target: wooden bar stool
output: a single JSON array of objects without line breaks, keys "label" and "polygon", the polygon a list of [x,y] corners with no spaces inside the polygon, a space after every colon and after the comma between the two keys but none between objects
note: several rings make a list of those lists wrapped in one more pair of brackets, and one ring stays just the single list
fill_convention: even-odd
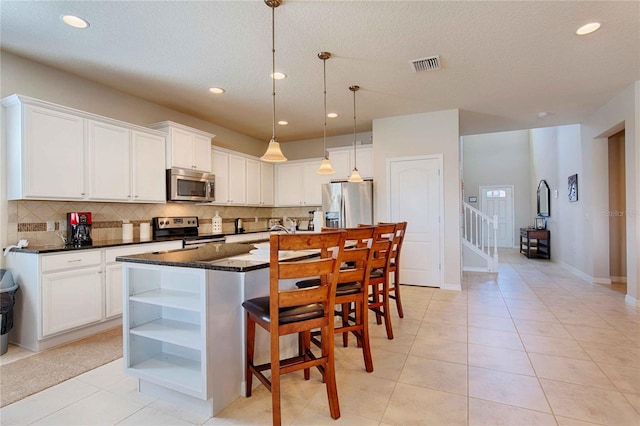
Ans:
[{"label": "wooden bar stool", "polygon": [[[248,300],[242,303],[246,311],[246,395],[250,398],[252,390],[252,376],[254,375],[272,392],[273,425],[281,425],[280,386],[280,375],[304,369],[307,379],[309,367],[320,367],[326,387],[331,417],[335,419],[340,418],[340,413],[335,374],[334,349],[334,316],[335,294],[340,264],[344,250],[345,232],[340,231],[312,234],[270,234],[270,295]],[[254,365],[254,352],[256,323],[270,333],[270,363]],[[279,336],[298,333],[299,352],[298,356],[281,360],[279,350]],[[320,276],[319,286],[301,289],[279,290],[280,280]],[[280,261],[278,257],[279,251],[311,250],[318,249],[321,256],[309,259]],[[310,332],[314,329],[321,329],[321,353],[318,357],[310,351]],[[270,379],[263,373],[266,369],[272,371]]]},{"label": "wooden bar stool", "polygon": [[369,309],[376,313],[376,323],[381,325],[383,317],[388,340],[393,338],[393,333],[391,319],[389,312],[389,267],[391,260],[391,248],[395,235],[395,224],[378,224],[374,233],[374,241],[379,242],[385,242],[389,245],[386,250],[380,250],[372,261],[372,270],[369,280],[370,291],[369,296]]},{"label": "wooden bar stool", "polygon": [[389,298],[395,300],[398,313],[400,319],[404,317],[400,293],[400,259],[401,249],[406,231],[407,223],[406,221],[395,223],[395,235],[393,245],[391,251],[391,256],[389,268],[389,273],[392,273],[394,277],[393,284],[389,283]]},{"label": "wooden bar stool", "polygon": [[[373,365],[370,347],[368,324],[368,309],[367,301],[369,277],[371,268],[371,259],[378,250],[387,250],[387,246],[381,248],[380,244],[375,244],[373,239],[375,226],[351,228],[342,229],[346,232],[347,247],[344,251],[336,291],[336,304],[341,306],[340,311],[336,311],[335,315],[340,317],[342,322],[340,327],[335,327],[335,333],[342,333],[344,347],[348,346],[348,337],[350,331],[357,337],[358,347],[362,348],[365,369],[368,373],[373,371]],[[306,288],[319,285],[319,280],[315,279],[301,281],[296,283],[299,288]],[[311,337],[313,343],[320,346],[322,341],[317,338],[319,332],[312,332]],[[331,228],[323,228],[322,232],[329,232],[335,230]]]}]

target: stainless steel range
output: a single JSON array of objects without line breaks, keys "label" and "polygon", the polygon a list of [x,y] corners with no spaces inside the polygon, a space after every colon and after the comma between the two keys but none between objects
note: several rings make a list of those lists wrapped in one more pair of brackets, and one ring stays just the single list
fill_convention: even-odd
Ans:
[{"label": "stainless steel range", "polygon": [[211,242],[224,242],[225,238],[224,234],[207,234],[203,235],[199,233],[198,229],[199,223],[198,217],[194,216],[185,216],[183,217],[154,217],[152,220],[152,225],[153,239],[165,238],[166,237],[183,238],[183,247],[192,246],[199,244],[203,244]]}]

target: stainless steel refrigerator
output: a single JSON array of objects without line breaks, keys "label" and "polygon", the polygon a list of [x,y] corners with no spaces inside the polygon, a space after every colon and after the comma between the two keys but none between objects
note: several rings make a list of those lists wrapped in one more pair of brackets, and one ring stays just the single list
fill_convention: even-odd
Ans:
[{"label": "stainless steel refrigerator", "polygon": [[369,180],[359,183],[339,182],[322,185],[322,206],[325,217],[325,226],[333,228],[345,228],[356,227],[360,224],[373,224],[373,181]]}]

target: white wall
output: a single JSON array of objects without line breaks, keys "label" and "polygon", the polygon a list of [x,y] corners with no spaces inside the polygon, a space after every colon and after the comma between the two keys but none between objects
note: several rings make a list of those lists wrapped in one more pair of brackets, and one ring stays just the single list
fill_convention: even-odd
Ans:
[{"label": "white wall", "polygon": [[627,298],[634,303],[638,302],[640,269],[638,260],[640,256],[640,197],[638,193],[640,189],[640,156],[638,145],[640,138],[640,81],[636,81],[586,119],[583,124],[581,138],[585,171],[582,187],[588,189],[587,207],[588,223],[584,229],[586,237],[587,253],[586,262],[589,268],[584,271],[592,276],[595,282],[605,282],[610,278],[609,261],[609,222],[607,213],[608,209],[608,137],[625,128],[625,168],[626,202],[628,207],[626,217],[627,241]]},{"label": "white wall", "polygon": [[375,216],[378,221],[388,220],[386,162],[388,158],[435,154],[443,154],[444,210],[444,266],[444,285],[453,288],[460,285],[461,279],[460,203],[461,199],[461,189],[459,171],[459,110],[448,110],[436,112],[379,119],[373,121],[373,140],[375,195]]},{"label": "white wall", "polygon": [[[514,185],[514,238],[513,245],[516,246],[519,239],[519,228],[533,224],[533,218],[536,214],[535,193],[537,186],[537,180],[532,181],[530,171],[531,162],[530,153],[529,130],[505,132],[466,136],[463,137],[464,200],[468,201],[469,196],[478,196],[478,204],[472,204],[475,208],[480,208],[480,201],[479,186]],[[534,202],[531,202],[532,193]]]},{"label": "white wall", "polygon": [[212,144],[218,146],[258,156],[263,154],[268,142],[255,139],[228,129],[158,105],[108,87],[6,52],[1,51],[0,76],[2,83],[0,90],[0,97],[5,97],[15,93],[131,123],[144,126],[156,122],[170,120],[215,134]]},{"label": "white wall", "polygon": [[[284,155],[290,160],[314,158],[320,158],[323,156],[324,144],[323,138],[311,139],[287,142],[281,142],[281,149]],[[327,149],[331,148],[349,146],[353,146],[354,139],[353,134],[342,135],[327,137],[326,143]],[[370,144],[372,140],[372,132],[356,133],[356,141],[361,141],[363,145]]]},{"label": "white wall", "polygon": [[[568,126],[535,129],[531,129],[532,175],[532,181],[537,182],[542,179],[546,180],[551,190],[551,215],[548,219],[547,226],[551,234],[552,260],[560,262],[586,274],[587,265],[586,260],[586,249],[584,227],[587,226],[585,215],[588,191],[583,182],[584,178],[581,150],[580,125],[570,125]],[[578,174],[579,198],[578,202],[569,202],[567,180],[569,175]],[[536,192],[531,195],[536,203]],[[559,197],[553,196],[556,190]]]}]

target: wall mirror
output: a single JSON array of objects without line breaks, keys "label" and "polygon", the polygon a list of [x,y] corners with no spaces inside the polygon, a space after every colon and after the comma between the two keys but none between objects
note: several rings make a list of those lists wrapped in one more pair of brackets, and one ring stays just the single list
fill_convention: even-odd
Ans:
[{"label": "wall mirror", "polygon": [[550,217],[550,190],[547,183],[544,179],[539,182],[537,193],[537,215],[543,217]]}]

